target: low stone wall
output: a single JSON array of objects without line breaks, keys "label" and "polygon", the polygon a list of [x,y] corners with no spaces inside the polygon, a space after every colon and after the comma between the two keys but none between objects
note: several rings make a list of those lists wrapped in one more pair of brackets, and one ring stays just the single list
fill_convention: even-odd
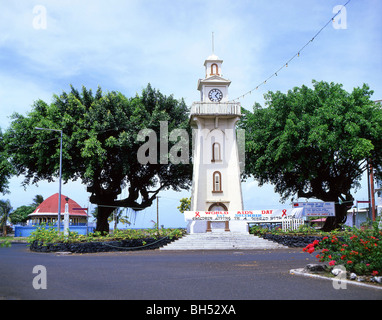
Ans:
[{"label": "low stone wall", "polygon": [[109,252],[117,251],[150,250],[156,249],[165,245],[177,239],[174,238],[172,239],[167,238],[163,238],[159,240],[152,238],[146,238],[144,239],[136,239],[116,241],[94,242],[72,243],[50,243],[44,244],[36,240],[30,246],[30,251],[41,252],[61,252],[84,253]]},{"label": "low stone wall", "polygon": [[310,243],[311,243],[315,240],[321,241],[323,237],[319,236],[299,236],[279,235],[269,234],[271,233],[267,234],[264,234],[262,237],[265,239],[273,241],[289,247],[305,247]]}]

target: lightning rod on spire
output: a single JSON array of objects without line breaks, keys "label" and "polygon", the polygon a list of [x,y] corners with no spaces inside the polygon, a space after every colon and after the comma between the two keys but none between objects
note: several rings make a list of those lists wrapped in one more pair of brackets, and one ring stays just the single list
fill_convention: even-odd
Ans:
[{"label": "lightning rod on spire", "polygon": [[214,32],[212,32],[212,54],[214,54]]}]

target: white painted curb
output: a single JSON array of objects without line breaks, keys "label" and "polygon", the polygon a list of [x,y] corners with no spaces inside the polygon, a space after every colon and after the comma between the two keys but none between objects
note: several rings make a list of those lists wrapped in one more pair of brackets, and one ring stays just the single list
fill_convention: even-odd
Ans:
[{"label": "white painted curb", "polygon": [[292,269],[290,270],[290,274],[294,275],[320,279],[332,281],[339,281],[348,284],[366,287],[375,289],[380,290],[382,290],[382,286],[375,285],[359,282],[352,280],[339,280],[335,278],[331,278],[324,276],[316,274],[309,273],[304,271],[304,268],[299,268],[297,269]]}]

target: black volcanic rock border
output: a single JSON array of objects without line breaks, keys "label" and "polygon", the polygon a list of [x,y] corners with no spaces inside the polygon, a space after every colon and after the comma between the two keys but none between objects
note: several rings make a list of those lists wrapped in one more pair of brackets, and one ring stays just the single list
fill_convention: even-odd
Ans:
[{"label": "black volcanic rock border", "polygon": [[111,252],[120,251],[155,250],[175,240],[175,238],[171,239],[166,237],[158,240],[154,238],[135,239],[116,241],[106,241],[88,242],[66,243],[43,243],[37,240],[31,243],[30,248],[31,251],[40,252],[60,252],[83,253]]},{"label": "black volcanic rock border", "polygon": [[313,242],[315,240],[321,241],[323,237],[324,236],[301,236],[281,235],[277,235],[269,233],[265,233],[262,237],[267,240],[273,241],[286,246],[291,247],[305,247],[309,244]]}]

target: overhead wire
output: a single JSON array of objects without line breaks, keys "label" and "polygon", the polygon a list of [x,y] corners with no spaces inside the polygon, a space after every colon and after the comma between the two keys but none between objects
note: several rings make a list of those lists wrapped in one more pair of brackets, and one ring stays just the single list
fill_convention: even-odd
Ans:
[{"label": "overhead wire", "polygon": [[309,41],[303,46],[288,60],[277,70],[274,72],[267,78],[261,82],[251,90],[250,90],[242,95],[241,95],[235,99],[231,100],[231,102],[235,102],[238,100],[243,98],[249,94],[256,90],[261,86],[267,83],[267,81],[274,77],[274,76],[278,76],[278,74],[282,69],[287,68],[291,61],[295,59],[296,57],[300,57],[301,53],[308,45],[312,43],[319,34],[340,14],[343,8],[347,6],[350,2],[352,0],[348,0],[338,11]]}]

